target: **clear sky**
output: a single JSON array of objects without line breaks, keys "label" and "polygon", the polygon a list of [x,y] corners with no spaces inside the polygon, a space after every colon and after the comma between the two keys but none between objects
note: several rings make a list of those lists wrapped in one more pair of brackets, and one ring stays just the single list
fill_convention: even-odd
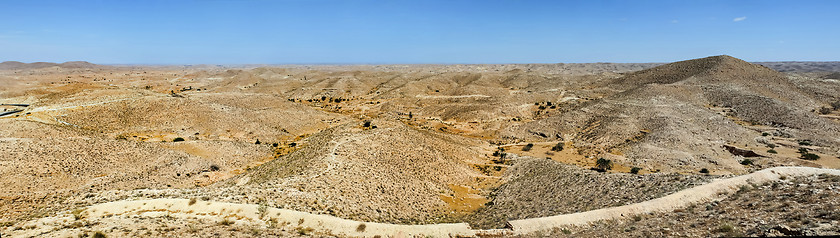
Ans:
[{"label": "clear sky", "polygon": [[0,61],[14,60],[26,62],[43,61],[57,62],[80,60],[103,64],[201,64],[366,63],[524,63],[619,62],[665,62],[723,54],[727,54],[750,61],[840,61],[840,1],[828,0],[751,1],[677,0],[649,1],[536,1],[515,0],[463,1],[456,0],[436,1],[298,0],[276,1],[259,0],[171,1],[44,1],[0,0]]}]

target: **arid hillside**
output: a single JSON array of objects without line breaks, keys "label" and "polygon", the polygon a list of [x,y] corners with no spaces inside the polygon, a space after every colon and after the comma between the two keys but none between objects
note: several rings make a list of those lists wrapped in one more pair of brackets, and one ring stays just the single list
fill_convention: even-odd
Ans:
[{"label": "arid hillside", "polygon": [[[49,63],[0,62],[0,188],[0,235],[45,237],[89,235],[99,232],[109,236],[291,236],[362,236],[403,230],[355,224],[384,223],[408,225],[433,230],[438,223],[456,223],[452,229],[510,229],[509,221],[588,211],[649,201],[710,182],[773,167],[796,166],[840,169],[840,82],[831,62],[774,62],[754,64],[726,55],[668,63],[618,64],[400,65],[101,66],[85,62]],[[676,213],[649,214],[633,220],[545,231],[557,235],[604,236],[612,226],[628,235],[705,236],[721,234],[839,234],[823,225],[840,223],[837,217],[817,212],[836,201],[815,199],[839,184],[833,176],[790,178],[793,183],[761,184],[730,199]],[[147,200],[198,202],[209,209],[216,204],[255,205],[262,209],[257,221],[229,210],[177,214],[149,211],[104,215],[89,208],[111,202]],[[756,219],[731,214],[726,221],[713,220],[712,213],[773,200],[759,206],[768,209],[780,206],[785,195],[810,205],[792,206],[803,214],[756,212],[781,228],[768,228]],[[266,218],[271,208],[307,213],[297,222],[280,222]],[[314,225],[310,216],[320,219],[344,219],[359,227],[344,233],[330,233],[336,224]],[[776,187],[788,190],[762,195],[756,191]],[[674,219],[693,222],[694,226],[666,223]],[[820,228],[801,221],[815,218]],[[671,230],[653,230],[654,225]]]}]

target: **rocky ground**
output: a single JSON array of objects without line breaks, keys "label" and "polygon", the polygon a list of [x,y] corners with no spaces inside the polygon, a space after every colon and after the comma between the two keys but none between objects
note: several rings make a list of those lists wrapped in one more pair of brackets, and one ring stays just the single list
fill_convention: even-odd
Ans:
[{"label": "rocky ground", "polygon": [[840,176],[822,175],[818,176],[788,178],[782,181],[752,186],[746,186],[722,200],[692,206],[688,208],[665,213],[656,213],[636,216],[623,220],[604,221],[585,227],[570,227],[540,234],[531,234],[532,237],[652,237],[753,237],[780,236],[835,236],[840,234],[840,215],[836,212],[840,202]]},{"label": "rocky ground", "polygon": [[580,212],[641,202],[665,196],[674,192],[706,183],[717,176],[666,174],[637,175],[618,173],[601,173],[555,162],[551,160],[541,159],[523,159],[507,170],[504,178],[506,182],[491,193],[489,205],[482,208],[467,219],[473,227],[488,229],[505,227],[505,221]]}]

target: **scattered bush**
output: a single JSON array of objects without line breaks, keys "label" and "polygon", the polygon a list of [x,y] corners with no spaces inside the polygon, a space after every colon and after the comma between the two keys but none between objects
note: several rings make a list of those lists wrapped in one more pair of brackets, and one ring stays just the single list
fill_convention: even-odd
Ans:
[{"label": "scattered bush", "polygon": [[98,231],[94,233],[92,237],[95,238],[106,238],[106,235],[103,233],[99,231]]},{"label": "scattered bush", "polygon": [[601,158],[599,158],[596,162],[596,168],[604,171],[612,169],[613,163],[612,165],[612,161],[607,159]]},{"label": "scattered bush", "polygon": [[546,109],[546,107],[541,105],[537,108],[540,110],[542,110]]},{"label": "scattered bush", "polygon": [[809,146],[813,144],[812,141],[808,140],[802,140],[798,141],[798,144],[804,146]]},{"label": "scattered bush", "polygon": [[180,142],[185,141],[185,139],[181,137],[178,137],[174,139],[173,142]]},{"label": "scattered bush", "polygon": [[521,149],[523,150],[521,151],[529,151],[533,148],[534,144],[530,143],[529,143]]},{"label": "scattered bush", "polygon": [[799,148],[798,151],[798,153],[803,154],[809,153],[807,152],[809,151],[805,148]]},{"label": "scattered bush", "polygon": [[637,167],[632,167],[630,171],[630,173],[634,174],[638,174],[640,172],[641,168]]},{"label": "scattered bush", "polygon": [[730,224],[726,223],[722,224],[717,230],[719,232],[725,233],[729,233],[734,231],[734,227]]},{"label": "scattered bush", "polygon": [[833,110],[840,110],[840,101],[835,101],[837,102],[833,102],[830,104]]},{"label": "scattered bush", "polygon": [[235,221],[229,220],[226,218],[219,222],[220,225],[228,226],[231,225],[235,223]]},{"label": "scattered bush", "polygon": [[258,139],[256,139],[255,144],[257,145],[261,144],[260,140]]},{"label": "scattered bush", "polygon": [[701,169],[699,172],[705,174],[707,174],[711,172],[706,168]]},{"label": "scattered bush", "polygon": [[371,121],[364,121],[363,123],[363,127],[371,127]]},{"label": "scattered bush", "polygon": [[745,159],[741,161],[740,164],[745,165],[752,165],[753,163],[754,162],[750,159]]},{"label": "scattered bush", "polygon": [[273,143],[272,145],[273,147],[277,147],[280,145],[277,143]]},{"label": "scattered bush", "polygon": [[804,153],[806,154],[802,154],[801,159],[808,160],[816,160],[820,158],[818,155],[811,153]]},{"label": "scattered bush", "polygon": [[366,224],[362,223],[361,224],[360,223],[356,229],[357,232],[364,232],[366,229]]},{"label": "scattered bush", "polygon": [[822,107],[818,109],[818,113],[823,115],[831,113],[832,109],[827,107]]},{"label": "scattered bush", "polygon": [[559,142],[551,148],[551,151],[558,151],[558,152],[563,150],[564,148],[564,144],[563,142]]},{"label": "scattered bush", "polygon": [[762,132],[761,136],[762,135],[763,136],[767,136],[770,134],[766,132]]},{"label": "scattered bush", "polygon": [[188,203],[189,206],[194,205],[197,201],[197,199],[195,198],[191,198]]}]

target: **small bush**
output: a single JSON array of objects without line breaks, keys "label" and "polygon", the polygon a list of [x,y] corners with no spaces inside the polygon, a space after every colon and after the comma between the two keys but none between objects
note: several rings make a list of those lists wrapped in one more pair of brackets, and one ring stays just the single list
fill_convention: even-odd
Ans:
[{"label": "small bush", "polygon": [[371,121],[364,121],[363,126],[364,127],[371,127]]},{"label": "small bush", "polygon": [[745,159],[741,161],[740,164],[745,165],[752,165],[753,163],[754,162],[750,159]]},{"label": "small bush", "polygon": [[106,238],[106,235],[103,233],[99,231],[98,231],[94,233],[92,237],[95,238]]},{"label": "small bush", "polygon": [[556,151],[558,152],[563,150],[564,148],[564,144],[563,142],[559,142],[551,148],[551,151]]},{"label": "small bush", "polygon": [[798,153],[803,154],[804,154],[808,153],[808,149],[804,148],[799,148],[798,151]]},{"label": "small bush", "polygon": [[235,223],[235,221],[229,220],[226,218],[219,222],[220,225],[228,226],[231,225]]},{"label": "small bush", "polygon": [[808,140],[802,140],[797,142],[799,143],[797,144],[804,146],[808,146],[812,145],[812,141]]},{"label": "small bush", "polygon": [[836,101],[836,102],[831,103],[831,106],[833,110],[840,110],[840,101]]},{"label": "small bush", "polygon": [[766,132],[762,132],[761,136],[762,135],[763,136],[767,136],[770,134]]},{"label": "small bush", "polygon": [[719,232],[725,233],[729,233],[734,231],[734,227],[731,225],[727,223],[725,223],[721,225],[717,230]]},{"label": "small bush", "polygon": [[612,169],[613,163],[612,165],[612,161],[607,159],[601,158],[599,158],[596,162],[596,168],[604,171]]},{"label": "small bush", "polygon": [[522,151],[530,151],[532,149],[534,145],[532,143],[528,143],[527,145],[522,148]]},{"label": "small bush", "polygon": [[356,229],[357,232],[364,232],[366,229],[366,224],[362,223],[361,224],[360,223]]},{"label": "small bush", "polygon": [[640,172],[641,168],[637,167],[633,167],[632,169],[631,167],[630,173],[634,174],[638,174]]},{"label": "small bush", "polygon": [[818,109],[818,113],[823,115],[831,113],[832,109],[827,107],[822,107]]},{"label": "small bush", "polygon": [[189,206],[194,205],[197,201],[197,199],[195,198],[191,198],[188,203]]},{"label": "small bush", "polygon": [[811,153],[804,153],[806,154],[802,154],[801,159],[808,160],[816,160],[820,158],[818,155]]},{"label": "small bush", "polygon": [[698,172],[705,174],[711,173],[710,172],[707,168],[703,168]]},{"label": "small bush", "polygon": [[185,141],[185,139],[181,137],[178,137],[174,139],[173,142],[180,142]]},{"label": "small bush", "polygon": [[255,143],[256,145],[260,145],[261,143],[259,139],[256,139]]}]

